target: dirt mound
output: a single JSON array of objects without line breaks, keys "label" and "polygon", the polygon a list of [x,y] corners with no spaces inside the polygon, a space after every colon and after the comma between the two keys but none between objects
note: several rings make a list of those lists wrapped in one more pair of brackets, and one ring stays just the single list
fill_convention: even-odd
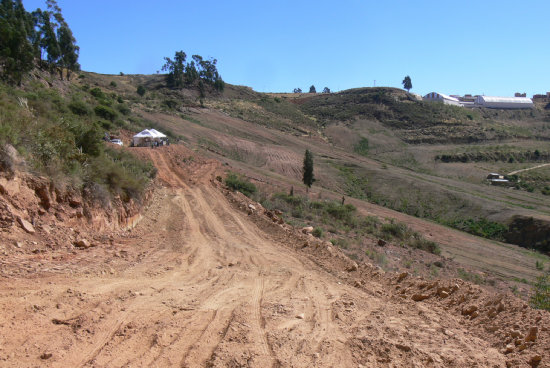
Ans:
[{"label": "dirt mound", "polygon": [[[108,241],[98,241],[94,247],[85,247],[63,260],[63,268],[54,269],[57,261],[47,252],[40,260],[41,268],[29,270],[26,275],[4,274],[0,280],[0,305],[4,312],[0,316],[0,365],[9,367],[30,366],[119,367],[125,366],[234,367],[464,367],[549,366],[549,313],[533,310],[511,295],[496,295],[460,280],[429,281],[406,274],[389,274],[368,263],[356,263],[331,245],[284,223],[279,213],[268,211],[241,194],[228,191],[216,177],[223,168],[216,161],[203,159],[180,145],[153,149],[133,149],[135,153],[154,162],[158,170],[158,184],[138,226],[130,231],[112,233]],[[9,253],[3,260],[16,262],[17,256]]]}]

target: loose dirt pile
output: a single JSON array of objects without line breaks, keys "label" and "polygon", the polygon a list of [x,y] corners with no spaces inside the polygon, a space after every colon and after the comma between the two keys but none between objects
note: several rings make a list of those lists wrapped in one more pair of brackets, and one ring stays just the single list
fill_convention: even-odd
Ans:
[{"label": "loose dirt pile", "polygon": [[[428,281],[405,274],[385,274],[381,269],[365,263],[357,264],[331,245],[284,224],[278,213],[267,211],[241,194],[227,191],[216,178],[224,169],[215,161],[205,160],[180,145],[154,149],[133,149],[143,158],[151,159],[159,170],[159,185],[153,193],[140,223],[131,231],[117,230],[106,235],[106,241],[94,240],[96,246],[77,248],[66,244],[70,239],[59,238],[68,256],[60,260],[51,249],[39,253],[40,259],[29,269],[20,266],[37,255],[26,249],[3,253],[0,283],[0,365],[8,367],[34,366],[71,367],[173,366],[186,367],[511,367],[550,367],[550,315],[546,312],[535,311],[511,295],[496,295],[459,280]],[[25,233],[25,241],[42,244],[42,232]],[[88,227],[73,224],[75,232]],[[8,229],[22,228],[14,223]],[[65,229],[61,221],[55,226]],[[3,231],[2,238],[12,236]]]}]

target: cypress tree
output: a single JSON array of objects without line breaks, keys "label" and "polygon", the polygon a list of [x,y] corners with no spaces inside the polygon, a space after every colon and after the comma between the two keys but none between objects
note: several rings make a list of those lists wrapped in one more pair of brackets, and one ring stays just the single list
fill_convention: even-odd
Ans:
[{"label": "cypress tree", "polygon": [[313,172],[313,155],[310,151],[306,149],[304,157],[303,166],[303,182],[308,188],[309,189],[315,180]]}]

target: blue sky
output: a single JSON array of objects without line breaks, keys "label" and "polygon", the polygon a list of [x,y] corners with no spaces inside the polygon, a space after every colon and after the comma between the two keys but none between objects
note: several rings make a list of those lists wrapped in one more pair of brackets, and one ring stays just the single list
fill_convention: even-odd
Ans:
[{"label": "blue sky", "polygon": [[[152,74],[161,69],[164,55],[173,57],[175,51],[184,50],[188,55],[197,54],[218,59],[218,68],[224,80],[230,84],[246,85],[263,92],[289,92],[297,86],[307,91],[313,83],[319,92],[325,85],[334,91],[373,85],[399,87],[405,75],[410,75],[413,85],[412,92],[423,94],[434,91],[450,94],[512,95],[516,92],[525,92],[529,95],[550,91],[550,50],[548,38],[550,27],[550,0],[528,1],[469,1],[378,0],[306,1],[233,1],[121,0],[57,0],[81,48],[79,60],[83,70],[109,74],[128,73]],[[22,0],[27,11],[45,7],[43,0]]]}]

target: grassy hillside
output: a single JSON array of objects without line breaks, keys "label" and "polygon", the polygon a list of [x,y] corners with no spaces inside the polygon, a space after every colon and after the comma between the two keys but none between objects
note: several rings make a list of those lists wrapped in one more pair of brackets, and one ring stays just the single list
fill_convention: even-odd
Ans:
[{"label": "grassy hillside", "polygon": [[[49,74],[38,71],[18,89],[4,84],[0,85],[0,146],[13,145],[26,160],[29,170],[48,176],[59,186],[71,186],[97,196],[103,201],[112,196],[117,196],[126,201],[130,199],[139,199],[147,183],[156,174],[153,165],[139,161],[129,154],[102,140],[107,131],[119,135],[122,128],[145,126],[146,122],[133,115],[126,100],[115,92],[79,83],[64,82]],[[3,167],[10,168],[12,164],[8,155],[2,154]]]},{"label": "grassy hillside", "polygon": [[[542,107],[526,111],[470,109],[421,102],[402,90],[386,88],[362,88],[331,94],[260,94],[246,87],[227,85],[224,91],[207,90],[205,94],[193,87],[181,89],[167,88],[163,75],[104,75],[83,72],[68,82],[61,82],[45,73],[38,73],[19,89],[4,87],[4,114],[12,113],[28,121],[16,125],[23,130],[12,133],[8,124],[2,139],[23,151],[32,145],[20,143],[21,136],[46,139],[55,133],[45,134],[43,128],[33,132],[25,131],[33,119],[70,135],[65,147],[56,139],[57,146],[39,145],[26,153],[37,170],[83,186],[93,183],[112,193],[130,197],[140,192],[153,171],[128,164],[124,172],[117,168],[122,159],[114,156],[115,149],[105,149],[103,143],[87,146],[88,142],[96,142],[106,132],[121,136],[149,127],[159,128],[171,136],[206,152],[246,167],[261,176],[279,175],[286,181],[300,185],[302,152],[308,147],[315,155],[316,185],[341,194],[367,201],[493,239],[503,240],[509,221],[516,215],[550,218],[550,205],[544,168],[518,173],[515,189],[489,187],[485,181],[486,173],[495,171],[505,173],[544,163],[550,150],[547,140],[550,125],[547,111]],[[113,163],[111,171],[134,175],[132,179],[109,182],[102,159]],[[137,92],[138,86],[144,86],[145,94],[141,97]],[[81,148],[85,159],[72,155]],[[87,160],[100,163],[83,166]],[[25,99],[27,107],[17,97]]]}]

